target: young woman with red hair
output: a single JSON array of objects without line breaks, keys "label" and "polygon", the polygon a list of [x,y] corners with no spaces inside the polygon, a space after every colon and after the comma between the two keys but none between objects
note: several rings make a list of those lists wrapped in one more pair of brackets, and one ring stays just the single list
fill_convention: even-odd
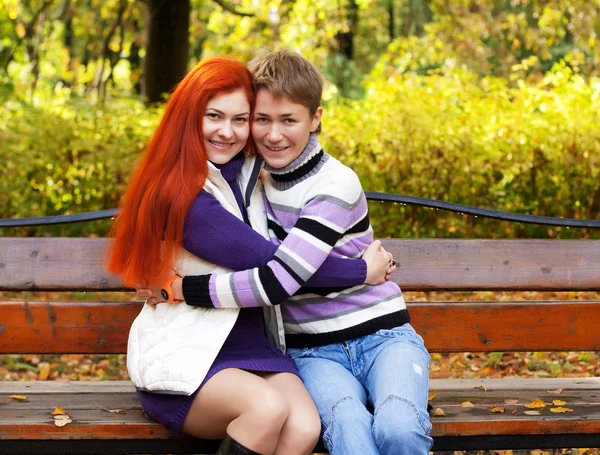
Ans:
[{"label": "young woman with red hair", "polygon": [[[217,265],[204,250],[210,250],[219,239],[202,239],[201,225],[211,216],[206,211],[215,205],[234,213],[243,220],[265,225],[261,196],[257,180],[260,161],[246,155],[254,95],[249,71],[240,63],[226,58],[211,58],[197,65],[181,82],[171,96],[162,119],[129,185],[120,214],[113,229],[114,241],[108,265],[110,271],[121,276],[127,286],[159,286],[173,271],[232,270],[232,264]],[[182,305],[162,305],[156,308],[145,305],[129,332],[128,367],[145,411],[151,418],[164,424],[174,435],[183,432],[201,438],[225,438],[219,450],[220,454],[309,454],[316,443],[320,430],[319,417],[291,359],[267,339],[262,311],[235,310],[224,317],[213,311],[181,311]],[[256,207],[246,210],[247,202]]]},{"label": "young woman with red hair", "polygon": [[[130,183],[112,233],[115,237],[107,269],[122,277],[127,287],[168,288],[177,276],[227,272],[265,265],[273,256],[277,247],[269,241],[259,176],[262,161],[252,154],[252,143],[248,141],[255,99],[250,73],[242,64],[227,58],[211,58],[197,65],[180,83],[171,96],[162,119]],[[279,307],[217,310],[167,303],[154,306],[147,302],[132,325],[128,346],[128,368],[146,414],[166,426],[174,435],[182,432],[205,439],[224,438],[217,454],[310,454],[320,434],[319,415],[299,376],[293,361],[284,352],[284,338]],[[347,287],[362,284],[366,275],[366,261],[330,257],[306,285],[320,287],[340,286]],[[222,237],[234,221],[237,242]]]}]

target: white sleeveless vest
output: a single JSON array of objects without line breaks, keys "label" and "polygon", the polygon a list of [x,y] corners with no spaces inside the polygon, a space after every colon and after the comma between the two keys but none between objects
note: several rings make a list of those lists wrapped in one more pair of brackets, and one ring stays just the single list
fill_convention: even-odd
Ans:
[{"label": "white sleeveless vest", "polygon": [[[238,309],[208,309],[190,306],[184,303],[175,304],[161,303],[154,308],[145,304],[133,323],[129,334],[127,360],[128,371],[135,386],[141,390],[190,395],[196,391],[203,380],[240,314]],[[238,176],[238,183],[242,191],[249,219],[253,228],[268,239],[267,226],[261,186],[257,179],[262,162],[255,158],[247,158]],[[209,162],[209,173],[204,189],[213,195],[223,207],[242,220],[242,215],[230,187],[217,168]],[[182,275],[195,275],[230,272],[230,270],[205,261],[182,249],[174,269]],[[265,318],[272,342],[281,349],[285,350],[282,319],[279,307],[265,307]]]}]

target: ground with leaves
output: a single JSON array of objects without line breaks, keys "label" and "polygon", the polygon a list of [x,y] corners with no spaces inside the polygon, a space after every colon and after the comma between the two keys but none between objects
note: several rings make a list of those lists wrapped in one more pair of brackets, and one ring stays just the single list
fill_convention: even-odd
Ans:
[{"label": "ground with leaves", "polygon": [[[468,353],[432,354],[430,372],[431,378],[490,378],[513,377],[600,377],[600,352],[578,352],[478,353]],[[83,381],[128,379],[125,355],[2,355],[0,359],[0,380],[79,380]],[[600,295],[596,293],[535,293],[531,292],[507,293],[477,292],[479,293],[406,293],[407,301],[443,300],[557,300],[561,299],[578,300],[599,300]],[[574,449],[576,450],[532,451],[511,451],[469,452],[467,454],[512,455],[551,455],[555,454],[574,455],[600,455],[600,449]],[[31,295],[26,298],[46,298],[53,300],[47,295]],[[456,455],[466,455],[467,452],[440,452]],[[8,296],[0,295],[3,299]]]}]

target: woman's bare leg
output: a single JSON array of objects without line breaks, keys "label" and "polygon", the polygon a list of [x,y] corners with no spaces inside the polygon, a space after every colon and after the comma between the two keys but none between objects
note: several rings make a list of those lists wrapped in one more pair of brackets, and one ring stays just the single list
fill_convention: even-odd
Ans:
[{"label": "woman's bare leg", "polygon": [[321,430],[321,424],[318,412],[307,390],[299,377],[290,373],[279,373],[275,374],[261,374],[268,382],[282,392],[289,404],[289,414],[282,428],[275,452],[276,455],[303,455],[310,454],[318,441]]},{"label": "woman's bare leg", "polygon": [[224,437],[226,433],[238,442],[249,449],[264,455],[272,455],[275,451],[283,425],[288,417],[289,410],[288,399],[276,386],[258,375],[237,369],[225,369],[216,374],[204,385],[197,395],[184,422],[183,431],[193,436],[208,439],[216,439]]}]

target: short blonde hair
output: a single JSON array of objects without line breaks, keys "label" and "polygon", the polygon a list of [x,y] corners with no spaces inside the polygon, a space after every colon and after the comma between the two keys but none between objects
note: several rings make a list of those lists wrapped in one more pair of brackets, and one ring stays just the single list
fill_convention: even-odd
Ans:
[{"label": "short blonde hair", "polygon": [[[252,75],[254,87],[257,93],[260,89],[268,89],[274,98],[285,96],[289,98],[294,102],[305,106],[309,111],[311,115],[315,114],[321,103],[323,88],[323,78],[316,66],[298,53],[287,50],[280,50],[274,51],[262,50],[247,64]],[[316,133],[321,132],[321,124],[319,124]]]}]

